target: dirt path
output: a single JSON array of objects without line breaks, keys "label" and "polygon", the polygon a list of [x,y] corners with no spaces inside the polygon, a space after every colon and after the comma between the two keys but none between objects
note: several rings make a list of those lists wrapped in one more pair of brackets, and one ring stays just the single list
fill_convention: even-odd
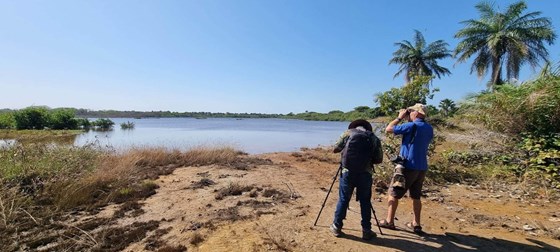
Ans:
[{"label": "dirt path", "polygon": [[[190,251],[264,251],[271,250],[300,251],[458,251],[480,250],[485,251],[560,251],[560,240],[554,238],[560,231],[560,205],[556,202],[526,202],[510,197],[507,192],[489,192],[461,185],[453,185],[435,190],[428,190],[424,199],[423,226],[428,235],[420,237],[405,229],[404,223],[411,220],[409,199],[403,200],[397,212],[399,231],[383,230],[384,234],[369,242],[361,240],[359,205],[353,200],[345,225],[345,237],[335,238],[329,233],[328,226],[332,220],[338,192],[336,183],[316,227],[312,226],[337,168],[335,159],[319,157],[303,160],[301,155],[288,153],[273,153],[257,156],[269,161],[251,165],[244,170],[215,166],[178,168],[174,173],[156,180],[159,186],[157,193],[140,203],[141,209],[125,213],[117,225],[129,225],[135,222],[158,222],[157,229],[152,229],[144,239],[127,247],[124,251],[140,251],[176,248],[183,245]],[[382,219],[386,212],[384,196],[376,193],[373,200],[378,217]],[[117,207],[109,207],[98,215],[111,216]]]}]

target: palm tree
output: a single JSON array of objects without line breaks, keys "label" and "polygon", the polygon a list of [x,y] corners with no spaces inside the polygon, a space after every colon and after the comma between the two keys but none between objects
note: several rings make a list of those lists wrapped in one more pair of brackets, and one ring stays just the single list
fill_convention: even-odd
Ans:
[{"label": "palm tree", "polygon": [[405,40],[394,44],[399,48],[393,53],[393,57],[389,62],[389,64],[400,64],[400,68],[394,76],[395,78],[404,72],[407,84],[412,76],[431,76],[435,74],[439,79],[443,75],[447,75],[452,74],[448,69],[437,64],[437,60],[449,57],[451,57],[451,51],[447,49],[448,44],[442,40],[438,40],[427,45],[423,35],[417,30],[415,29],[414,44],[407,40]]},{"label": "palm tree", "polygon": [[479,78],[485,76],[489,68],[491,68],[491,78],[489,82],[490,88],[503,83],[502,76],[502,66],[505,66],[507,79],[518,78],[520,69],[523,64],[528,63],[535,69],[540,59],[547,60],[548,52],[544,43],[553,44],[556,37],[549,18],[539,17],[541,12],[522,13],[528,8],[525,2],[521,1],[510,5],[504,13],[497,12],[492,4],[483,1],[475,6],[481,15],[479,20],[472,19],[460,22],[466,26],[455,34],[455,38],[462,39],[455,50],[454,56],[460,55],[456,62],[464,62],[472,56],[477,54],[471,66],[471,73],[476,71]]},{"label": "palm tree", "polygon": [[445,117],[452,116],[457,110],[457,108],[454,101],[446,98],[446,99],[441,100],[439,106],[440,110]]}]

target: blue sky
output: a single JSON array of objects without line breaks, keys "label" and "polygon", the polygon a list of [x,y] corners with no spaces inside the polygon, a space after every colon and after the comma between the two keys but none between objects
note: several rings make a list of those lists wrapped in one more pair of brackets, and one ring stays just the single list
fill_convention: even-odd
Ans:
[{"label": "blue sky", "polygon": [[[359,105],[374,106],[373,95],[405,83],[402,77],[392,78],[399,66],[388,64],[397,42],[412,39],[414,29],[421,31],[429,43],[442,38],[454,48],[458,42],[452,35],[462,27],[460,21],[479,17],[474,6],[479,1],[418,0],[338,1],[260,0],[140,1],[2,1],[0,5],[0,108],[21,108],[33,105],[97,109],[194,111],[282,113],[311,111],[350,110]],[[445,97],[460,101],[467,94],[485,89],[486,78],[482,80],[469,74],[471,62],[455,65],[453,58],[439,63],[452,71],[452,75],[433,82],[441,90],[430,104],[436,104]],[[544,16],[552,18],[557,35],[560,22],[560,0],[535,1],[527,1],[529,11],[542,11]],[[557,63],[560,59],[560,40],[549,47],[550,59]],[[529,66],[525,66],[519,79],[526,80],[534,75]],[[495,1],[503,9],[513,1]]]}]

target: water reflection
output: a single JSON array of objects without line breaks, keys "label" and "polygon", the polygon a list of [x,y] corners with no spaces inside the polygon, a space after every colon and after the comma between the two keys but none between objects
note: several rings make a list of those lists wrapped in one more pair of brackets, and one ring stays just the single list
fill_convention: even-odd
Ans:
[{"label": "water reflection", "polygon": [[51,144],[66,145],[70,145],[74,144],[78,136],[78,135],[73,134],[71,135],[52,135],[30,136],[20,137],[16,138],[0,139],[0,146],[4,147],[7,146],[17,144],[15,143],[29,144],[33,143],[38,144],[44,144],[48,145]]}]

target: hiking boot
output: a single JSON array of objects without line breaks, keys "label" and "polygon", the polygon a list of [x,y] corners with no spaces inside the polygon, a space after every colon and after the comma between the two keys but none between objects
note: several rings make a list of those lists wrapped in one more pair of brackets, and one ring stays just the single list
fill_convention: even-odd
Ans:
[{"label": "hiking boot", "polygon": [[335,237],[340,237],[342,234],[342,232],[340,228],[336,227],[337,226],[333,223],[332,225],[331,223],[330,230]]},{"label": "hiking boot", "polygon": [[370,240],[377,237],[376,233],[375,233],[371,230],[367,230],[362,232],[362,239],[365,240]]}]

